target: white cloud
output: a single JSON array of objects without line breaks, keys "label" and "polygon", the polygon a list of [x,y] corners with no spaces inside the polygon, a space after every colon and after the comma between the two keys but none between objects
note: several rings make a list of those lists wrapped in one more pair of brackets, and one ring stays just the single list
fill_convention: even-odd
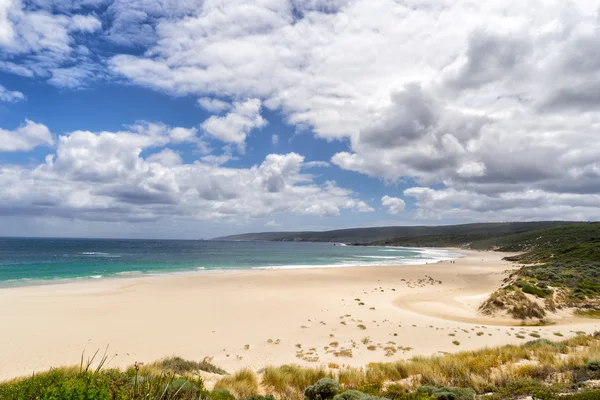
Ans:
[{"label": "white cloud", "polygon": [[50,83],[66,87],[76,87],[78,84],[98,78],[92,71],[100,72],[100,66],[92,65],[89,48],[82,44],[83,39],[76,36],[98,32],[101,28],[101,21],[95,15],[72,14],[70,6],[68,10],[57,8],[40,9],[18,0],[1,0],[0,5],[0,64],[6,71],[25,76],[32,77],[37,76],[50,79]]},{"label": "white cloud", "polygon": [[[600,59],[596,50],[600,41],[598,4],[586,1],[533,0],[525,5],[517,0],[480,2],[412,0],[406,3],[390,0],[260,0],[250,3],[231,0],[132,0],[40,1],[0,0],[0,69],[27,77],[41,77],[60,87],[79,88],[91,80],[103,79],[113,71],[131,82],[172,94],[193,96],[206,110],[227,115],[210,117],[202,125],[203,134],[243,149],[247,136],[267,123],[261,115],[262,106],[277,112],[298,129],[328,140],[342,139],[349,147],[331,158],[333,165],[394,183],[409,178],[420,188],[427,188],[453,198],[453,207],[481,215],[471,205],[477,202],[477,210],[494,209],[498,199],[524,197],[534,193],[553,201],[539,202],[543,215],[557,215],[600,193],[600,141]],[[110,71],[97,62],[85,39],[95,34],[123,46],[135,46],[135,54],[119,54],[107,60]],[[102,4],[108,4],[104,26],[94,14],[75,14]],[[200,159],[204,164],[221,165],[232,155],[225,153]],[[512,201],[503,214],[510,218],[518,210],[527,218],[527,209]],[[419,213],[432,216],[430,202],[422,200]],[[0,98],[19,96],[0,88]],[[237,99],[231,105],[219,99]],[[579,208],[573,215],[588,215]]]},{"label": "white cloud", "polygon": [[198,131],[196,128],[187,128],[177,127],[169,130],[169,135],[171,139],[174,143],[192,142],[196,140]]},{"label": "white cloud", "polygon": [[101,29],[102,25],[101,21],[96,17],[92,15],[74,15],[71,19],[69,26],[69,30],[83,32],[87,33],[91,33]]},{"label": "white cloud", "polygon": [[600,195],[594,194],[561,193],[539,190],[522,190],[514,191],[506,190],[499,194],[489,193],[479,193],[471,190],[441,189],[437,190],[425,187],[416,187],[404,190],[404,195],[414,197],[418,205],[417,217],[423,219],[455,219],[472,222],[491,221],[495,222],[521,220],[596,220],[598,213],[598,204],[600,204]]},{"label": "white cloud", "polygon": [[25,95],[22,93],[18,91],[11,91],[5,88],[4,86],[0,85],[0,102],[7,102],[11,103],[20,101],[25,100]]},{"label": "white cloud", "polygon": [[224,101],[218,99],[207,97],[203,97],[198,99],[198,104],[203,108],[208,111],[212,113],[218,113],[229,110],[232,106],[230,104]]},{"label": "white cloud", "polygon": [[274,146],[277,146],[279,142],[279,136],[275,134],[273,134],[271,138],[271,141]]},{"label": "white cloud", "polygon": [[53,146],[54,140],[49,130],[45,125],[36,123],[27,119],[25,123],[14,130],[10,130],[0,129],[0,152],[5,152],[28,151],[39,146]]},{"label": "white cloud", "polygon": [[[554,197],[559,206],[542,203],[550,215],[574,204],[576,196],[597,195],[600,187],[598,168],[600,117],[600,58],[595,50],[600,42],[598,6],[592,2],[535,1],[527,2],[494,0],[475,4],[468,1],[424,1],[362,0],[326,2],[260,0],[251,5],[228,1],[206,1],[200,9],[188,11],[185,18],[165,18],[156,25],[156,41],[143,56],[119,55],[110,60],[111,68],[136,83],[169,93],[259,99],[265,107],[282,112],[290,123],[303,128],[309,127],[320,138],[349,140],[350,148],[333,156],[331,161],[339,167],[394,182],[410,177],[422,187],[431,185],[474,194],[483,207],[494,208],[494,198],[540,191]],[[242,143],[245,133],[228,137]],[[530,214],[515,204],[524,219]]]},{"label": "white cloud", "polygon": [[312,161],[310,162],[306,162],[305,165],[306,168],[321,168],[330,167],[330,165],[328,162],[322,161]]},{"label": "white cloud", "polygon": [[206,156],[201,157],[201,161],[208,164],[219,165],[221,165],[227,163],[228,161],[237,159],[238,158],[232,156],[231,152],[226,152],[220,155],[215,155],[211,154]]},{"label": "white cloud", "polygon": [[405,208],[405,202],[401,198],[391,197],[386,195],[382,197],[381,202],[382,205],[389,214],[399,214],[403,212]]},{"label": "white cloud", "polygon": [[49,83],[56,86],[73,89],[79,88],[85,86],[88,81],[94,79],[91,77],[96,77],[101,73],[95,65],[91,64],[82,64],[77,66],[64,68],[51,68],[49,71],[51,76],[48,80]]},{"label": "white cloud", "polygon": [[[171,133],[175,129],[161,124],[140,123],[120,132],[100,132],[76,131],[58,137],[55,153],[47,157],[45,163],[27,166],[7,165],[0,168],[0,185],[5,189],[0,194],[0,215],[13,215],[67,218],[92,221],[120,221],[135,222],[173,220],[233,220],[262,219],[273,214],[285,212],[318,216],[339,215],[342,210],[365,211],[368,206],[357,198],[354,192],[338,187],[335,182],[315,183],[311,175],[302,173],[304,157],[295,153],[268,155],[260,164],[247,168],[225,168],[216,163],[200,161],[184,164],[180,155],[166,146],[172,143]],[[33,132],[43,132],[45,127],[30,122],[15,133],[0,131],[0,143],[5,144],[18,137],[26,136],[36,138],[45,136]],[[11,149],[30,147],[18,144]]]},{"label": "white cloud", "polygon": [[253,129],[259,129],[265,126],[268,122],[260,115],[261,105],[261,101],[257,99],[249,99],[243,102],[235,102],[231,111],[222,117],[212,116],[202,123],[201,126],[204,132],[217,139],[227,143],[233,143],[243,148],[246,138]]},{"label": "white cloud", "polygon": [[264,226],[269,227],[281,227],[282,225],[283,224],[274,220],[270,220],[264,224]]},{"label": "white cloud", "polygon": [[171,149],[165,149],[157,153],[151,155],[146,158],[147,162],[156,162],[166,167],[171,167],[183,164],[181,156],[176,152]]}]

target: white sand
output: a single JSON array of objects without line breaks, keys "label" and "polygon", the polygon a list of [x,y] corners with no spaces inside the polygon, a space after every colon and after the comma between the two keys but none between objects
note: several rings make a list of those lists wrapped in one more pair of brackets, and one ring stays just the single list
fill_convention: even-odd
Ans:
[{"label": "white sand", "polygon": [[[596,320],[565,320],[555,327],[516,327],[515,321],[483,317],[477,314],[477,308],[487,295],[499,286],[511,264],[500,260],[506,254],[467,251],[467,257],[450,262],[417,266],[247,271],[243,272],[213,273],[90,281],[57,285],[0,289],[0,380],[47,369],[52,366],[78,363],[83,350],[89,354],[108,345],[112,366],[125,366],[173,355],[199,360],[207,356],[214,357],[214,363],[228,370],[249,366],[253,368],[288,363],[317,365],[296,357],[298,343],[307,354],[311,347],[321,363],[335,362],[339,364],[362,365],[372,361],[387,361],[414,356],[479,348],[531,340],[529,333],[536,331],[546,338],[558,339],[552,332],[562,332],[566,338],[578,331],[592,332],[600,328]],[[353,358],[337,357],[323,348],[335,340],[341,348],[353,348]],[[383,348],[390,342],[413,349],[386,358]],[[372,352],[360,340],[368,336],[373,345],[382,345]],[[525,340],[514,337],[520,331],[524,331]],[[364,323],[366,331],[357,327]]]}]

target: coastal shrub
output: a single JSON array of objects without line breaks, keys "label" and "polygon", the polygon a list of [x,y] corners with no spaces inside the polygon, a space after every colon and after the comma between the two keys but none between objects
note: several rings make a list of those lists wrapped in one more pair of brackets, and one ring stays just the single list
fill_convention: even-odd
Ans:
[{"label": "coastal shrub", "polygon": [[248,397],[242,400],[275,400],[275,397],[272,395],[269,394],[265,395],[256,395]]},{"label": "coastal shrub", "polygon": [[109,390],[109,382],[101,377],[90,373],[80,374],[71,374],[62,370],[55,369],[43,374],[39,374],[23,380],[17,380],[5,383],[0,386],[0,398],[7,399],[30,400],[28,399],[45,400],[64,399],[107,400],[111,399],[111,394]]},{"label": "coastal shrub", "polygon": [[235,398],[228,390],[224,389],[215,389],[209,393],[208,398],[210,400],[236,400]]},{"label": "coastal shrub", "polygon": [[337,395],[333,397],[333,400],[363,400],[370,395],[367,395],[367,394],[357,390],[348,390],[344,392]]},{"label": "coastal shrub", "polygon": [[563,395],[559,397],[562,400],[600,400],[600,391],[596,390],[592,390],[588,391],[584,391],[579,393]]},{"label": "coastal shrub", "polygon": [[550,400],[556,398],[557,392],[557,388],[555,387],[545,385],[543,382],[529,378],[519,379],[511,381],[488,398],[492,400],[501,399],[519,399],[528,396],[541,400]]},{"label": "coastal shrub", "polygon": [[329,400],[339,393],[341,389],[339,383],[332,379],[328,378],[323,378],[318,381],[314,384],[306,388],[304,393],[306,400]]},{"label": "coastal shrub", "polygon": [[584,365],[584,368],[589,371],[600,371],[600,360],[593,360],[588,362]]},{"label": "coastal shrub", "polygon": [[516,284],[518,285],[524,293],[530,294],[540,298],[544,298],[553,293],[550,289],[541,289],[541,288],[522,281],[521,281]]},{"label": "coastal shrub", "polygon": [[[359,391],[373,396],[379,396],[382,390],[383,385],[382,381],[378,381],[372,382],[368,381],[355,388]],[[368,380],[368,375],[367,378]]]},{"label": "coastal shrub", "polygon": [[407,393],[407,388],[404,386],[400,384],[396,383],[393,383],[388,385],[385,389],[384,393],[384,397],[391,400],[397,400],[403,398]]},{"label": "coastal shrub", "polygon": [[579,368],[572,372],[573,380],[576,382],[581,382],[586,381],[592,379],[600,379],[600,360],[591,360],[586,363]]},{"label": "coastal shrub", "polygon": [[417,389],[417,393],[424,393],[435,397],[440,400],[474,400],[476,395],[475,391],[470,388],[455,388],[443,387],[423,386]]},{"label": "coastal shrub", "polygon": [[186,360],[180,357],[170,357],[158,361],[150,365],[166,371],[170,371],[180,375],[187,373],[195,373],[199,371],[203,371],[216,374],[224,375],[228,372],[205,360],[201,361],[201,362]]},{"label": "coastal shrub", "polygon": [[567,352],[568,348],[565,344],[561,343],[554,342],[547,339],[535,339],[537,340],[532,340],[525,343],[523,346],[528,347],[535,347],[539,348],[542,347],[546,347],[554,350],[558,350],[559,352],[563,353]]},{"label": "coastal shrub", "polygon": [[[0,399],[5,400],[115,400],[148,399],[160,398],[164,400],[195,400],[202,396],[207,396],[201,378],[191,379],[164,374],[158,375],[139,376],[133,368],[124,372],[116,369],[104,370],[91,372],[87,370],[80,371],[79,368],[61,368],[28,377],[0,383]],[[234,400],[225,398],[216,400]]]},{"label": "coastal shrub", "polygon": [[349,390],[335,396],[332,400],[388,400],[385,398],[375,396],[356,390]]}]

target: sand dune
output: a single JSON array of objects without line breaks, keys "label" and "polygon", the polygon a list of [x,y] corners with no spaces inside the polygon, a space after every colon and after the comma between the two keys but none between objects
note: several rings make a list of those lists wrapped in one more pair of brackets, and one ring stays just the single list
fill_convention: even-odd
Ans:
[{"label": "sand dune", "polygon": [[[272,364],[295,363],[309,365],[332,362],[340,364],[363,365],[372,361],[387,361],[414,356],[524,342],[534,330],[546,338],[556,338],[553,332],[560,332],[566,337],[578,331],[591,332],[599,328],[595,320],[568,320],[569,324],[545,327],[515,327],[515,321],[478,316],[477,308],[486,295],[499,286],[511,264],[501,260],[503,254],[467,251],[466,257],[453,262],[416,266],[250,271],[104,280],[0,290],[0,308],[2,315],[0,379],[29,374],[53,366],[77,363],[83,351],[90,353],[108,346],[112,366],[124,366],[174,355],[192,359],[214,357],[213,363],[230,370],[247,366],[258,368]],[[342,357],[348,350],[352,350],[352,357]]]}]

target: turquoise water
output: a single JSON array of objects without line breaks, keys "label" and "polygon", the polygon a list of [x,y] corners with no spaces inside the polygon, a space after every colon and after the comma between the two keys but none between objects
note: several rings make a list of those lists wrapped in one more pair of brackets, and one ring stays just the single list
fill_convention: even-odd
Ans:
[{"label": "turquoise water", "polygon": [[218,270],[237,270],[260,269],[364,266],[432,263],[461,256],[441,250],[405,248],[335,246],[330,243],[260,242],[201,241],[181,240],[49,239],[0,238],[0,286],[13,286],[43,284],[60,280],[85,279],[100,279],[110,277],[122,277],[149,274],[166,274]]}]

